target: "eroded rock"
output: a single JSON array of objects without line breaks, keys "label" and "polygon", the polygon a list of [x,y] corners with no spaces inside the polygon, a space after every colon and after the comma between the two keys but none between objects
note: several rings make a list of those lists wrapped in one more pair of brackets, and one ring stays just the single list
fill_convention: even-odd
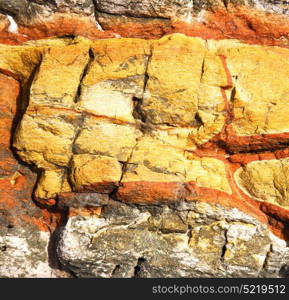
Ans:
[{"label": "eroded rock", "polygon": [[[0,117],[2,138],[0,142],[0,169],[1,249],[0,260],[4,261],[0,276],[33,277],[69,276],[56,270],[61,267],[79,277],[284,277],[288,266],[288,206],[286,177],[289,152],[287,147],[289,139],[286,107],[288,50],[284,48],[250,45],[231,40],[213,41],[177,34],[166,36],[159,40],[125,39],[92,40],[68,37],[33,42],[20,46],[0,46]],[[276,60],[279,64],[277,70],[272,67]]]},{"label": "eroded rock", "polygon": [[287,181],[289,169],[288,158],[280,159],[281,160],[259,161],[251,162],[236,172],[236,177],[237,181],[247,194],[261,201],[267,201],[281,206],[288,209],[288,194]]},{"label": "eroded rock", "polygon": [[[62,45],[58,47],[45,49],[42,61],[32,84],[28,109],[18,128],[14,143],[19,155],[23,160],[50,171],[42,174],[46,179],[41,178],[38,184],[51,185],[52,192],[43,192],[41,187],[36,190],[36,198],[54,198],[57,191],[68,191],[66,186],[62,187],[61,177],[68,175],[61,168],[75,166],[69,179],[73,190],[80,190],[82,185],[91,186],[110,181],[117,183],[123,178],[127,182],[133,181],[182,182],[193,181],[200,182],[201,186],[214,187],[205,183],[204,177],[211,173],[220,178],[215,186],[230,193],[230,188],[225,178],[225,168],[220,160],[213,163],[214,159],[189,161],[182,152],[193,149],[205,142],[222,130],[225,118],[225,104],[221,89],[227,85],[227,78],[220,58],[207,51],[204,42],[198,39],[187,38],[181,35],[175,35],[154,43],[142,40],[125,40],[126,46],[131,50],[122,50],[123,41],[97,42],[90,45],[87,40],[75,45]],[[103,172],[84,178],[90,172],[81,170],[83,164],[88,168],[88,160],[92,163],[98,159],[114,161],[115,167],[105,172],[109,175],[105,178]],[[177,69],[173,54],[176,50],[180,51],[180,57],[184,60]],[[167,167],[154,165],[158,155],[162,155],[167,162]],[[155,155],[151,158],[145,154],[151,147],[155,147]],[[47,76],[56,83],[56,87],[44,84]],[[125,175],[127,164],[135,165],[134,171]],[[168,156],[170,152],[176,163],[170,167]],[[61,79],[68,71],[70,75],[66,80]],[[171,61],[165,68],[162,62]],[[93,155],[95,159],[82,159]],[[122,172],[120,163],[125,164]]]},{"label": "eroded rock", "polygon": [[57,277],[57,273],[49,266],[48,255],[47,251],[50,235],[48,232],[39,232],[34,228],[24,227],[16,230],[12,228],[8,229],[6,233],[2,235],[2,227],[0,237],[0,278],[15,278],[19,277],[26,278],[53,278]]},{"label": "eroded rock", "polygon": [[[153,207],[130,206],[119,204],[111,209],[107,206],[101,216],[94,216],[90,217],[78,216],[70,218],[62,234],[57,250],[62,263],[80,277],[214,277],[242,277],[246,276],[253,277],[263,276],[278,277],[280,268],[288,258],[289,252],[284,243],[273,237],[266,227],[253,218],[246,215],[235,209],[229,210],[217,205],[196,203],[190,202],[171,208],[167,206]],[[272,253],[271,247],[287,253],[276,260],[277,256]]]}]

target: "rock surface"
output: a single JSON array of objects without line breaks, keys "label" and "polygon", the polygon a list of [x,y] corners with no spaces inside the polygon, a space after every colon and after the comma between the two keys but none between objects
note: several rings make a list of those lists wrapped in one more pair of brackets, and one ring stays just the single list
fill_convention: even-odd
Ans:
[{"label": "rock surface", "polygon": [[[239,141],[244,137],[259,134],[265,139],[267,134],[271,134],[271,139],[286,131],[288,113],[286,107],[286,98],[289,93],[289,77],[288,50],[269,47],[258,47],[230,41],[206,41],[177,34],[165,37],[158,41],[129,40],[109,40],[93,42],[86,40],[67,42],[58,46],[39,46],[42,58],[31,84],[29,104],[23,117],[16,130],[13,145],[20,158],[42,170],[34,196],[40,199],[56,198],[58,193],[91,191],[109,193],[118,188],[116,196],[119,200],[133,202],[157,202],[191,198],[197,194],[196,187],[218,190],[232,195],[234,180],[227,174],[235,172],[227,170],[234,167],[219,147],[221,143],[235,153],[245,151]],[[213,140],[218,153],[208,155],[197,151]],[[243,187],[252,186],[251,181],[258,182],[253,174],[246,177],[242,172]],[[282,67],[277,80],[269,66],[278,61]],[[287,207],[286,200],[281,193],[282,200],[275,204]],[[258,146],[258,151],[264,151],[267,146],[266,141]],[[262,90],[258,87],[258,78],[262,79]],[[267,174],[262,167],[266,181],[271,182]],[[282,143],[288,143],[288,138],[285,134]],[[166,193],[161,196],[165,182]],[[273,184],[271,194],[277,188]],[[267,166],[272,165],[273,161],[268,161]],[[140,193],[131,197],[136,190]],[[23,46],[23,52],[29,51]],[[173,56],[176,50],[179,56]],[[286,158],[282,163],[287,164]]]},{"label": "rock surface", "polygon": [[43,0],[0,1],[0,277],[284,277],[288,277],[289,261],[289,203],[287,178],[289,170],[289,124],[287,103],[289,99],[288,1],[217,1],[154,1]]},{"label": "rock surface", "polygon": [[288,46],[288,0],[282,0],[205,0],[160,0],[131,1],[127,0],[110,1],[104,0],[55,0],[51,1],[31,0],[15,0],[11,1],[0,0],[0,42],[8,44],[18,44],[28,40],[33,40],[47,37],[68,35],[83,36],[91,39],[119,37],[159,38],[168,33],[182,33],[192,36],[211,39],[237,38],[251,43]]},{"label": "rock surface", "polygon": [[57,250],[61,262],[78,277],[154,277],[271,277],[284,277],[280,267],[287,263],[289,256],[289,252],[285,242],[273,236],[263,224],[236,209],[226,209],[218,205],[194,202],[180,204],[172,207],[168,206],[129,206],[117,202],[108,204],[100,216],[73,216],[69,220],[61,234]]},{"label": "rock surface", "polygon": [[14,128],[15,124],[13,124],[17,109],[17,103],[16,99],[19,92],[19,83],[14,79],[6,75],[0,74],[0,130],[1,134],[0,147],[0,277],[46,277],[48,278],[61,276],[66,277],[66,273],[53,268],[55,265],[52,261],[48,249],[52,235],[50,230],[58,221],[59,217],[55,214],[51,214],[45,209],[41,209],[34,204],[31,198],[36,179],[36,174],[21,164],[15,158],[10,149],[11,132]]}]

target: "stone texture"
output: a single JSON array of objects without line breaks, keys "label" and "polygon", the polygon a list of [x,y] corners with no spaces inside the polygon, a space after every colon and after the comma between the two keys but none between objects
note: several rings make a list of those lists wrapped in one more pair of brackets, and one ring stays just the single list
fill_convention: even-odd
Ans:
[{"label": "stone texture", "polygon": [[[221,59],[206,49],[204,42],[198,39],[188,38],[182,35],[174,35],[154,43],[141,40],[103,41],[90,44],[89,41],[81,40],[75,45],[66,44],[43,49],[42,61],[32,82],[28,109],[17,129],[14,145],[21,159],[49,172],[44,172],[40,180],[35,194],[37,198],[54,198],[58,192],[68,191],[61,178],[67,177],[67,173],[61,168],[73,165],[70,180],[73,190],[78,191],[84,186],[96,186],[100,183],[113,182],[115,186],[124,178],[123,182],[149,181],[156,182],[196,182],[199,186],[219,189],[230,193],[230,188],[226,178],[225,166],[222,162],[213,158],[199,159],[197,157],[188,159],[182,151],[195,149],[197,145],[204,143],[221,131],[225,121],[225,105],[222,93],[222,87],[227,85],[227,78]],[[92,174],[93,168],[101,169],[101,164],[112,166],[98,175]],[[136,166],[126,174],[122,172],[120,163],[127,164]],[[129,51],[115,51],[122,48],[124,42],[131,47]],[[178,62],[174,60],[169,63],[175,51],[179,51]],[[163,155],[164,161],[157,162],[159,155]],[[208,178],[214,178],[214,182],[208,183]],[[151,147],[155,148],[151,154]],[[94,160],[91,155],[97,156]],[[56,85],[51,85],[52,80]]]},{"label": "stone texture", "polygon": [[118,1],[96,0],[57,0],[53,1],[23,0],[12,1],[1,0],[0,5],[1,20],[0,25],[0,42],[7,44],[18,44],[28,40],[32,40],[55,36],[78,35],[93,39],[117,37],[121,36],[126,37],[159,38],[168,33],[180,32],[192,36],[220,39],[228,38],[238,38],[252,43],[288,46],[288,28],[287,24],[288,8],[288,0],[273,1],[269,0],[234,0],[230,1],[216,0],[205,1],[201,0],[196,1],[188,0],[177,1],[159,0],[132,1],[124,0]]},{"label": "stone texture", "polygon": [[[282,241],[272,237],[270,232],[259,222],[245,215],[236,209],[228,210],[222,207],[208,204],[188,203],[172,208],[167,206],[157,207],[147,207],[129,206],[116,203],[107,206],[102,215],[90,217],[80,216],[71,217],[62,233],[57,249],[58,254],[62,263],[74,272],[77,277],[178,277],[248,277],[280,276],[277,271],[284,263],[289,254],[288,250]],[[277,249],[282,249],[286,250],[286,255],[280,256],[278,261],[273,259],[271,246]]]},{"label": "stone texture", "polygon": [[288,173],[289,169],[288,158],[277,160],[265,161],[254,161],[239,169],[236,173],[237,182],[239,182],[240,186],[251,196],[261,201],[267,201],[281,206],[288,209],[288,190],[287,183]]},{"label": "stone texture", "polygon": [[122,171],[121,165],[116,159],[107,157],[91,155],[87,154],[74,155],[72,163],[71,180],[74,184],[76,190],[89,189],[98,191],[99,188],[107,193],[111,192],[121,179]]},{"label": "stone texture", "polygon": [[19,21],[24,23],[30,19],[41,17],[47,17],[53,13],[57,12],[68,13],[66,12],[72,13],[91,16],[94,12],[94,8],[92,0],[57,0],[53,1],[33,0],[16,0],[14,1],[0,1],[0,10],[14,17]]},{"label": "stone texture", "polygon": [[227,1],[215,0],[204,1],[204,0],[193,1],[189,0],[173,1],[163,0],[159,1],[153,0],[147,0],[139,2],[125,0],[115,1],[114,2],[106,0],[95,0],[96,9],[100,11],[112,14],[133,16],[138,17],[149,17],[172,18],[177,17],[187,19],[192,14],[196,14],[203,10],[216,9],[220,7],[224,8],[225,7],[230,9],[230,5],[245,5],[271,12],[283,14],[288,14],[288,1],[284,0],[277,1],[265,0],[258,1],[256,0],[251,1],[245,0],[231,0]]},{"label": "stone texture", "polygon": [[[133,148],[135,147],[137,139],[141,136],[141,132],[133,126],[125,126],[122,124],[118,124],[112,123],[108,121],[102,120],[98,120],[92,117],[87,117],[83,124],[83,128],[76,139],[73,148],[74,153],[79,154],[83,154],[88,153],[102,155],[110,157],[115,157],[119,161],[126,162],[129,158],[131,154]],[[90,139],[89,143],[86,142]],[[97,136],[97,139],[93,138]],[[114,144],[114,147],[110,146]]]},{"label": "stone texture", "polygon": [[0,244],[0,259],[1,263],[0,270],[0,277],[3,278],[53,278],[57,277],[57,273],[49,265],[47,253],[47,248],[50,236],[48,232],[43,232],[35,231],[35,228],[20,228],[16,230],[12,228],[3,228],[1,225]]},{"label": "stone texture", "polygon": [[[151,202],[174,201],[178,199],[184,199],[193,192],[188,189],[185,183],[195,182],[199,186],[224,191],[230,194],[231,190],[227,179],[225,167],[222,161],[212,158],[197,158],[191,159],[184,157],[182,149],[175,149],[150,138],[144,137],[139,140],[132,154],[122,179],[122,184],[119,189],[117,195],[121,200],[131,202]],[[165,192],[165,188],[168,192],[171,188],[173,193],[170,195]],[[172,190],[177,189],[176,194]],[[166,186],[161,185],[166,182]],[[145,185],[148,181],[148,186]]]},{"label": "stone texture", "polygon": [[[288,116],[287,109],[289,82],[289,69],[288,58],[282,49],[268,48],[253,48],[245,47],[220,50],[219,53],[225,55],[228,67],[234,83],[234,92],[231,98],[233,108],[232,108],[234,116],[233,128],[237,135],[246,135],[276,133],[280,133],[288,131]],[[263,74],[259,81],[256,74]],[[275,68],[279,69],[278,76],[276,75]],[[271,68],[274,63],[274,69]]]},{"label": "stone texture", "polygon": [[177,17],[186,18],[190,14],[193,7],[193,4],[191,0],[172,1],[164,0],[159,1],[153,0],[147,0],[139,2],[130,1],[124,0],[113,2],[109,1],[95,0],[96,9],[99,11],[119,15],[125,15],[137,17],[148,17],[171,18]]},{"label": "stone texture", "polygon": [[[92,42],[80,38],[72,44],[68,41],[58,42],[53,46],[53,40],[47,45],[42,42],[32,52],[44,54],[32,82],[28,108],[17,129],[13,144],[20,158],[43,171],[34,194],[37,199],[57,198],[57,193],[73,191],[93,191],[110,193],[117,189],[116,196],[120,200],[128,202],[162,202],[191,199],[206,192],[197,188],[217,190],[231,196],[233,185],[226,156],[210,155],[198,151],[213,141],[217,146],[223,144],[234,152],[242,151],[246,144],[241,138],[244,134],[283,133],[287,125],[285,108],[281,110],[285,118],[268,115],[266,125],[260,126],[264,112],[261,108],[269,102],[282,105],[287,86],[286,63],[283,68],[284,75],[283,86],[273,75],[263,76],[272,60],[285,61],[288,56],[288,50],[265,47],[250,46],[234,41],[205,41],[176,34],[154,42],[136,39],[113,40]],[[258,76],[264,83],[264,90],[255,84]],[[23,46],[19,52],[29,54],[30,48]],[[268,146],[265,141],[257,147],[265,150]],[[252,189],[252,184],[243,184],[245,191]],[[128,45],[130,50],[124,50],[123,44]],[[252,105],[258,100],[262,105]],[[55,81],[55,86],[46,82]],[[67,73],[71,75],[62,81]],[[284,144],[289,138],[283,137]],[[256,64],[264,56],[262,63]],[[250,115],[247,111],[256,110]],[[135,190],[139,193],[132,197]],[[269,187],[275,192],[275,186]],[[267,95],[266,101],[261,100]],[[173,55],[178,50],[178,56]],[[270,95],[265,90],[272,91]]]},{"label": "stone texture", "polygon": [[288,277],[289,259],[288,245],[289,233],[289,219],[287,189],[289,142],[287,109],[288,91],[288,1],[259,0],[255,1],[153,1],[42,0],[0,1],[0,277]]},{"label": "stone texture", "polygon": [[[43,54],[41,65],[31,87],[30,104],[51,105],[51,100],[53,100],[54,104],[53,106],[58,106],[71,107],[75,99],[80,81],[86,65],[88,62],[89,57],[88,53],[89,49],[86,45],[80,43],[79,47],[72,45],[67,45],[64,53],[63,47],[49,48]],[[63,76],[63,74],[70,74],[70,76]],[[62,89],[65,85],[65,90]]]}]

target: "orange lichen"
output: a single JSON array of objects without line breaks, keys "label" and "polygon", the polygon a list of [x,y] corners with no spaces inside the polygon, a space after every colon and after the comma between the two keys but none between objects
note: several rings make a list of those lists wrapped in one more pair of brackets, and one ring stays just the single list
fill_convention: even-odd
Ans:
[{"label": "orange lichen", "polygon": [[69,210],[68,217],[78,216],[78,215],[87,217],[88,216],[100,216],[102,211],[102,207],[97,207],[95,208],[70,208]]},{"label": "orange lichen", "polygon": [[[267,134],[247,136],[238,136],[232,126],[234,115],[230,102],[227,98],[227,90],[233,87],[232,77],[224,55],[220,56],[227,78],[227,83],[220,88],[223,98],[226,117],[222,130],[210,140],[194,150],[185,150],[188,154],[199,158],[206,157],[215,158],[222,161],[225,167],[227,179],[232,193],[217,190],[198,186],[196,182],[152,182],[148,181],[122,182],[119,187],[119,181],[110,183],[101,182],[79,188],[78,192],[90,191],[104,193],[114,193],[118,200],[126,202],[153,204],[164,203],[175,201],[200,201],[218,204],[232,208],[237,208],[270,226],[274,233],[283,238],[288,238],[288,230],[286,226],[289,219],[289,214],[287,210],[274,204],[256,201],[241,190],[234,180],[234,174],[237,169],[253,161],[262,160],[268,160],[289,157],[289,150],[287,146],[289,139],[289,133]],[[60,212],[51,212],[43,208],[40,216],[29,216],[20,212],[22,203],[32,203],[31,197],[34,182],[24,172],[18,171],[21,167],[13,155],[10,148],[11,138],[16,110],[16,103],[20,88],[19,83],[14,75],[2,70],[0,76],[0,108],[2,113],[0,119],[1,149],[0,166],[3,171],[0,180],[0,208],[6,210],[15,209],[17,217],[11,221],[15,222],[22,221],[36,226],[41,230],[50,230],[60,223],[63,216]],[[279,44],[276,40],[285,29],[280,25],[280,30],[268,33],[261,28],[258,32],[264,32],[262,38],[255,42],[253,30],[246,27],[258,27],[260,15],[251,16],[249,11],[245,16],[243,11],[236,11],[240,19],[232,20],[221,11],[212,15],[202,32],[199,26],[205,26],[203,23],[196,26],[180,23],[169,24],[159,26],[157,33],[152,32],[152,24],[144,23],[135,25],[128,23],[118,30],[128,30],[127,36],[139,36],[147,38],[155,38],[160,34],[176,31],[185,33],[192,36],[196,35],[208,38],[225,38],[229,33],[241,39],[246,37],[245,41],[263,44]],[[82,19],[69,29],[67,21],[64,17],[53,21],[53,26],[42,23],[38,26],[19,28],[19,35],[26,34],[28,39],[40,38],[52,35],[65,34],[81,34],[86,26],[91,26],[91,30],[87,31],[86,36],[93,39],[107,37],[120,31],[107,25],[108,31],[102,32],[97,29],[94,24],[87,25],[86,21]],[[70,108],[49,107],[31,106],[27,112],[52,114],[60,110],[71,112],[72,117],[84,113]],[[69,216],[80,214],[85,216],[101,214],[101,208],[70,208]],[[135,126],[137,124],[118,120],[116,118],[86,113],[90,116],[100,119],[105,119],[116,124]],[[57,203],[56,199],[37,200],[39,205],[54,207]],[[144,36],[140,35],[144,28],[151,28]],[[60,32],[56,26],[57,22],[63,25]],[[221,22],[218,18],[227,20]],[[15,176],[15,171],[20,172]],[[169,30],[166,26],[172,26]],[[258,151],[251,154],[250,151]],[[218,25],[213,28],[212,24]]]},{"label": "orange lichen", "polygon": [[128,18],[124,23],[122,19],[118,21],[117,16],[113,16],[111,20],[107,17],[99,18],[102,26],[101,31],[92,17],[84,17],[73,14],[65,14],[57,13],[50,17],[39,20],[31,21],[30,24],[19,24],[17,33],[12,33],[8,31],[8,24],[6,20],[2,22],[2,29],[0,32],[0,43],[9,44],[19,44],[29,40],[34,40],[57,36],[72,35],[78,35],[93,39],[111,38],[118,37],[134,37],[148,39],[158,39],[166,34],[175,33],[182,33],[194,37],[200,37],[204,39],[225,39],[229,38],[238,39],[251,44],[269,45],[274,46],[289,47],[288,36],[288,20],[286,16],[265,12],[244,6],[235,6],[230,5],[229,9],[217,8],[212,11],[207,11],[200,22],[197,18],[193,18],[192,23],[186,23],[181,21],[152,19],[148,22],[137,18]]}]

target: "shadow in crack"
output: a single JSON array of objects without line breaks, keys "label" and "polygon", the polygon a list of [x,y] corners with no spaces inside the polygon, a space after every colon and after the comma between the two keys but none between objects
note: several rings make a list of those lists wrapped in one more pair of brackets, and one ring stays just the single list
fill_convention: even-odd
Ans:
[{"label": "shadow in crack", "polygon": [[[34,205],[40,209],[50,214],[51,223],[46,224],[51,233],[47,251],[48,251],[48,260],[49,266],[53,269],[68,273],[72,277],[76,277],[71,271],[64,268],[59,261],[57,257],[57,245],[61,234],[67,222],[68,210],[63,209],[59,210],[56,205],[50,206],[37,201],[33,196],[40,177],[43,170],[25,162],[18,155],[16,150],[13,146],[13,142],[15,137],[15,133],[26,111],[29,104],[30,94],[31,87],[35,78],[38,74],[42,58],[40,58],[39,63],[34,68],[28,79],[20,84],[20,91],[16,101],[16,111],[14,116],[10,133],[10,150],[16,160],[21,167],[19,170],[24,177],[29,176],[29,183],[32,187],[28,197],[32,201],[31,205]],[[55,218],[59,219],[55,228]]]},{"label": "shadow in crack", "polygon": [[38,207],[42,209],[46,209],[49,213],[53,214],[57,214],[61,216],[60,217],[57,223],[57,225],[54,229],[50,231],[50,237],[49,242],[47,247],[48,261],[50,268],[61,271],[65,272],[71,276],[69,277],[77,277],[72,271],[67,268],[60,262],[58,257],[57,254],[57,250],[61,235],[67,223],[68,219],[68,217],[69,209],[65,207],[65,208],[60,209],[56,206],[58,205],[51,206],[49,207],[45,205],[38,202],[34,202]]},{"label": "shadow in crack", "polygon": [[279,272],[279,276],[282,278],[289,278],[289,265],[285,264],[287,265],[282,266]]},{"label": "shadow in crack", "polygon": [[66,209],[62,211],[60,221],[58,225],[55,229],[51,234],[48,246],[48,258],[49,266],[53,269],[55,269],[69,273],[72,277],[76,277],[74,273],[70,270],[64,267],[59,260],[58,256],[57,255],[57,250],[60,237],[67,223],[68,219],[68,209]]},{"label": "shadow in crack", "polygon": [[27,163],[22,160],[21,159],[17,153],[16,150],[13,145],[15,134],[20,123],[26,111],[29,104],[30,94],[30,90],[35,77],[36,77],[39,71],[40,66],[42,59],[41,57],[39,63],[35,66],[26,82],[24,83],[20,81],[20,91],[16,101],[16,111],[13,120],[10,135],[10,150],[14,157],[20,165],[24,166],[28,168],[29,168],[35,175],[36,173],[38,178],[41,171],[34,166]]},{"label": "shadow in crack", "polygon": [[[41,64],[42,58],[41,58],[39,63],[35,66],[30,75],[28,79],[24,84],[22,81],[20,88],[20,92],[17,99],[16,106],[16,112],[13,121],[13,123],[11,131],[11,138],[10,142],[11,150],[15,155],[15,150],[13,146],[14,135],[18,125],[21,121],[24,115],[29,104],[31,86],[32,86],[34,79],[37,75]],[[16,158],[19,160],[18,156]]]}]

